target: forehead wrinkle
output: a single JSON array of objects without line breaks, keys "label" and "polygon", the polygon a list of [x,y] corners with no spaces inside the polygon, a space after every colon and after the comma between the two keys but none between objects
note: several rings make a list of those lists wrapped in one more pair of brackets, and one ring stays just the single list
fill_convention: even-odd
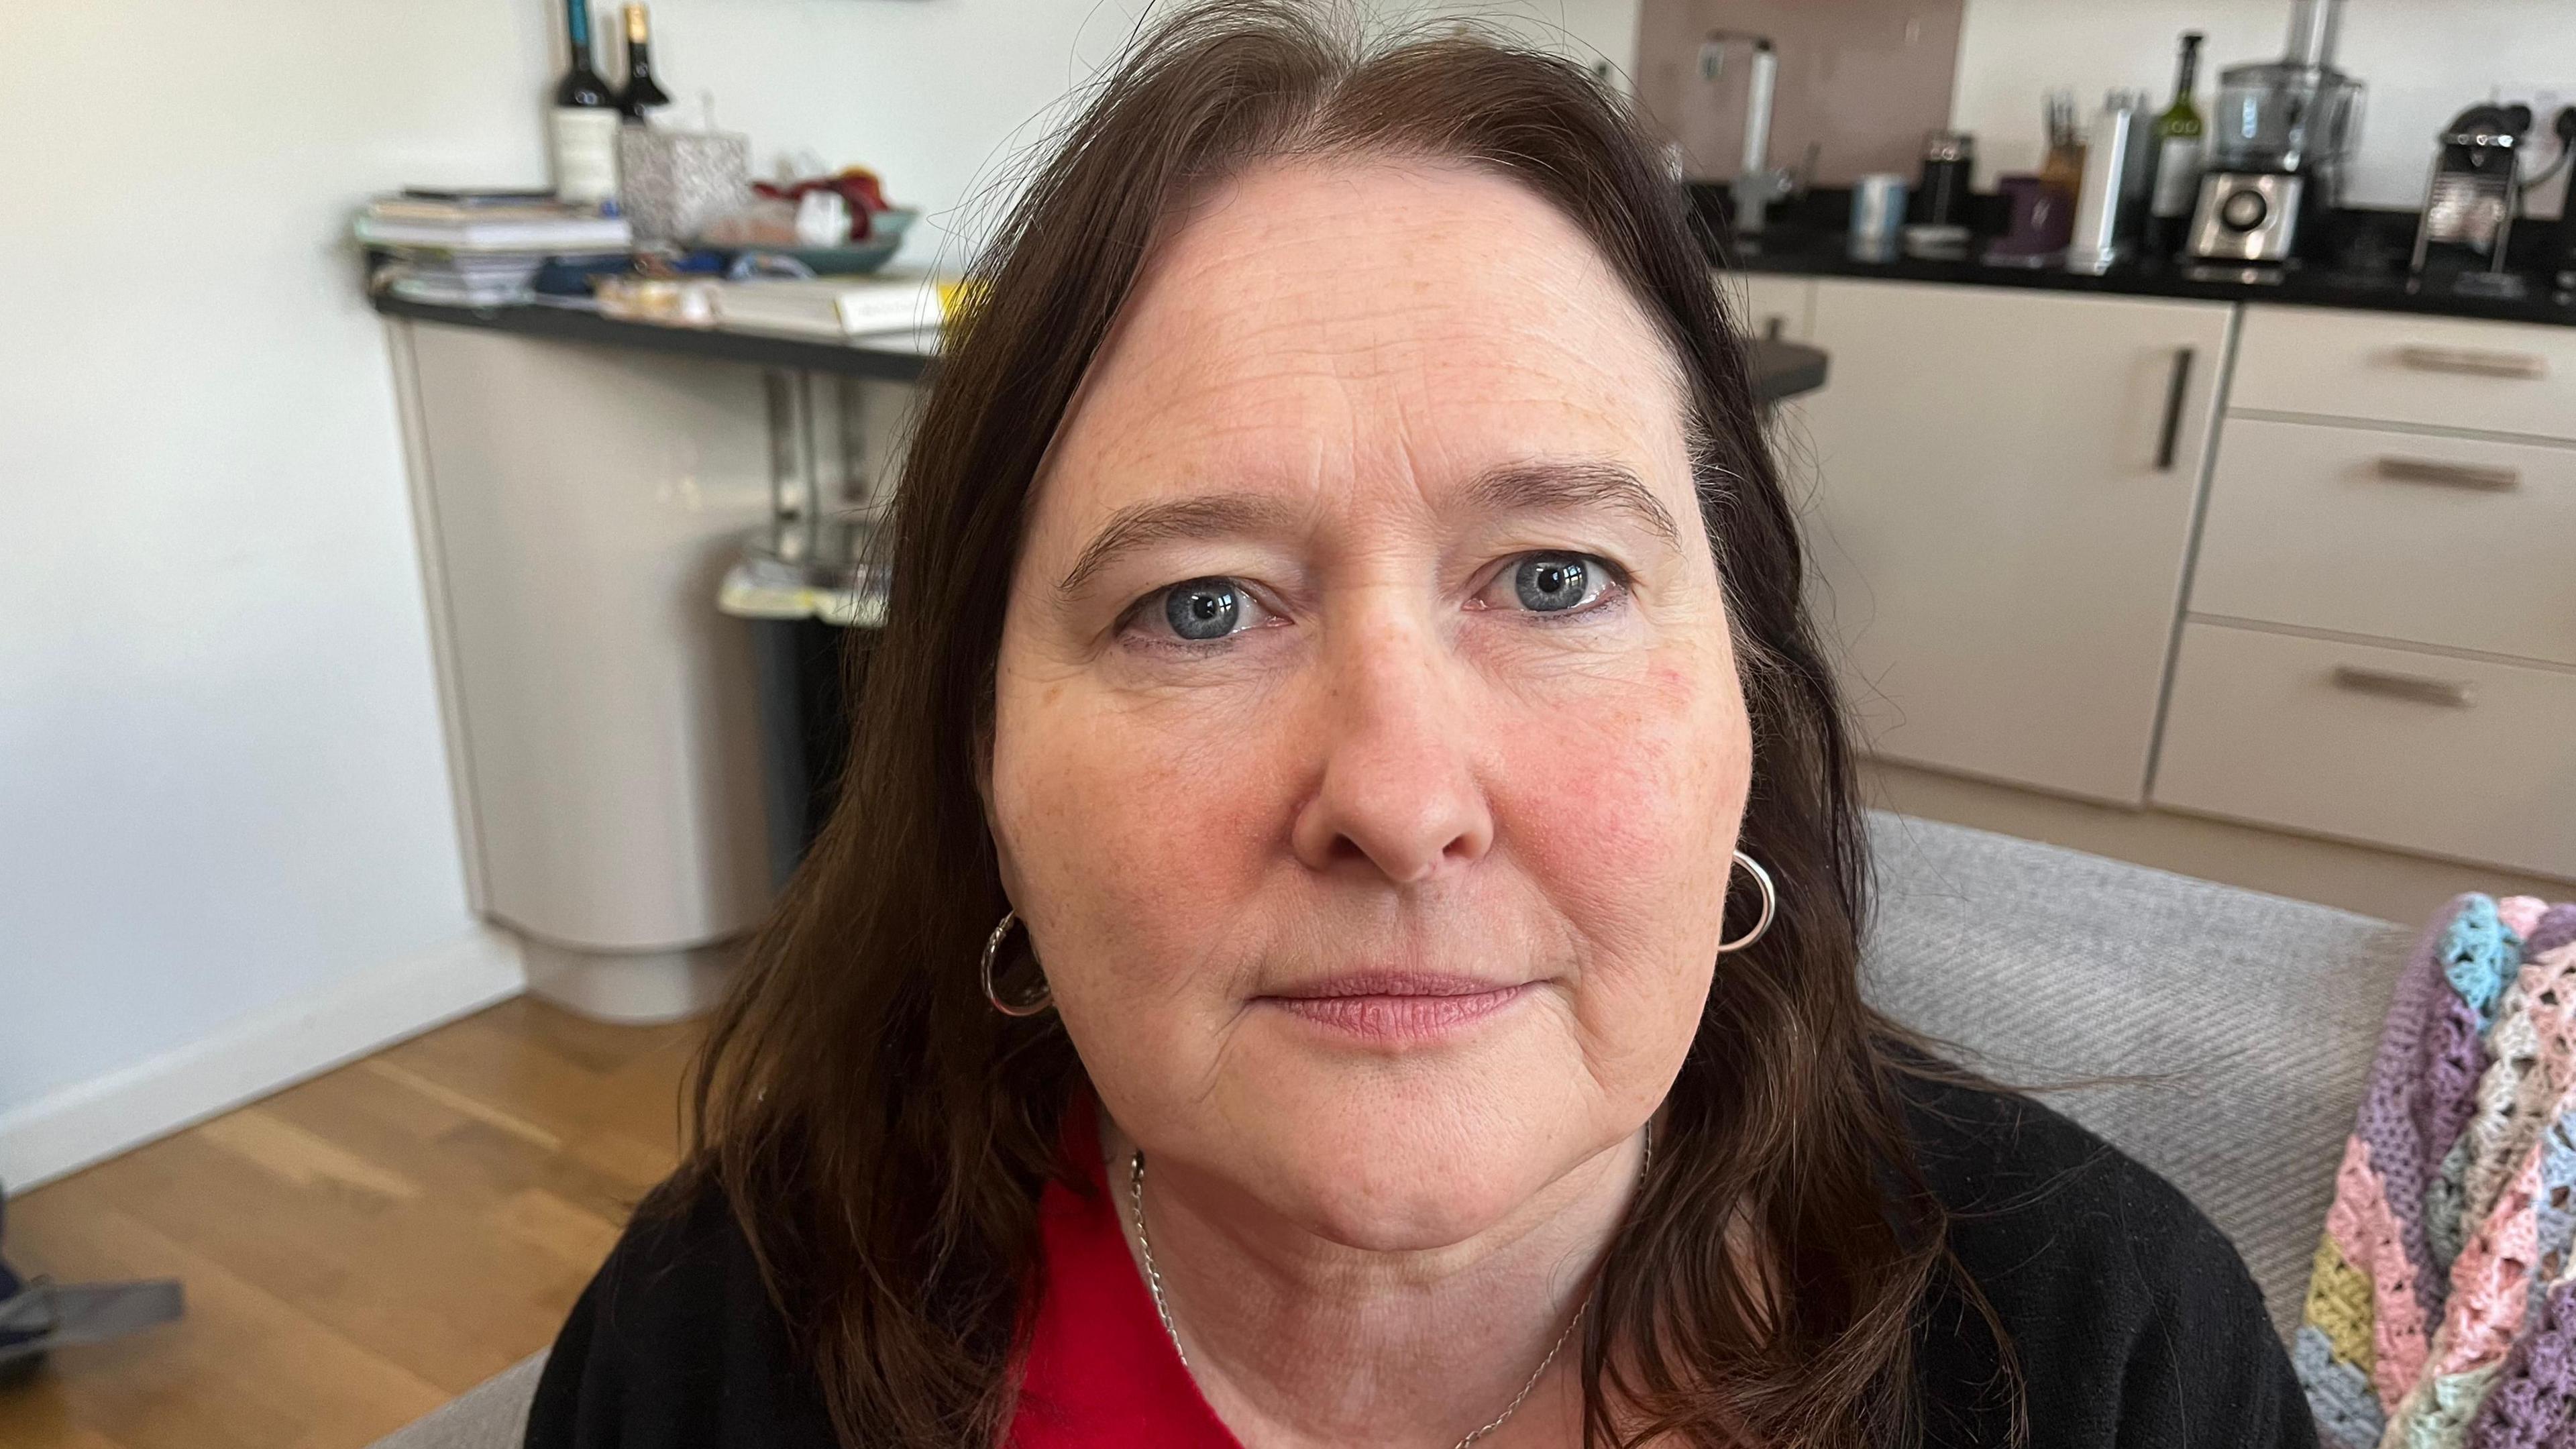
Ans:
[{"label": "forehead wrinkle", "polygon": [[[1427,329],[1361,345],[1308,340],[1260,346],[1252,332],[1228,340],[1163,337],[1136,351],[1117,388],[1124,408],[1146,398],[1157,431],[1185,422],[1213,433],[1276,425],[1284,414],[1300,419],[1429,406],[1437,413],[1459,400],[1482,406],[1559,408],[1615,421],[1637,391],[1634,373],[1604,365],[1605,358],[1537,328],[1516,328],[1498,348],[1494,332],[1462,328]],[[1643,349],[1639,358],[1662,387],[1678,392],[1670,363]]]},{"label": "forehead wrinkle", "polygon": [[[1385,296],[1359,301],[1338,297],[1335,309],[1259,308],[1202,296],[1156,307],[1133,358],[1139,373],[1161,373],[1195,393],[1293,379],[1351,382],[1428,380],[1462,372],[1481,373],[1480,391],[1506,378],[1553,391],[1562,390],[1573,370],[1614,389],[1627,367],[1669,368],[1656,339],[1645,326],[1621,326],[1569,309],[1559,313],[1500,310],[1473,297]],[[1382,293],[1396,284],[1365,277],[1344,277],[1341,286]],[[1459,362],[1463,348],[1473,361]]]},{"label": "forehead wrinkle", "polygon": [[[1323,337],[1322,348],[1349,361],[1352,323],[1399,324],[1411,317],[1474,320],[1549,340],[1579,358],[1625,343],[1658,340],[1632,297],[1605,316],[1595,292],[1626,293],[1591,240],[1522,184],[1472,168],[1368,157],[1363,169],[1422,184],[1464,180],[1489,193],[1409,232],[1399,225],[1355,253],[1347,216],[1301,204],[1297,193],[1346,189],[1350,174],[1340,167],[1276,162],[1231,182],[1228,203],[1200,211],[1164,237],[1145,291],[1200,344],[1277,347],[1290,332]],[[1520,213],[1503,225],[1546,231],[1564,247],[1534,252],[1490,247],[1494,219],[1472,213],[1499,205]],[[1462,250],[1469,255],[1470,290],[1502,294],[1523,304],[1497,316],[1492,295],[1460,295],[1455,274]],[[1376,341],[1418,351],[1421,332],[1390,324]],[[1321,252],[1338,263],[1321,274],[1311,265]],[[1244,307],[1255,296],[1285,307]]]},{"label": "forehead wrinkle", "polygon": [[[1574,253],[1543,266],[1472,264],[1480,279],[1461,294],[1454,279],[1416,255],[1402,262],[1377,254],[1317,275],[1315,248],[1251,223],[1251,215],[1203,215],[1172,238],[1139,301],[1153,324],[1130,331],[1129,381],[1166,411],[1178,402],[1218,411],[1247,389],[1362,384],[1469,385],[1489,398],[1497,386],[1563,398],[1570,379],[1583,379],[1577,393],[1602,393],[1590,410],[1631,393],[1640,367],[1670,386],[1680,368],[1657,329],[1580,236],[1569,236]],[[1438,237],[1443,252],[1465,243],[1455,232]]]},{"label": "forehead wrinkle", "polygon": [[1399,358],[1380,350],[1336,356],[1324,351],[1246,360],[1257,365],[1243,369],[1180,349],[1124,375],[1113,433],[1094,432],[1086,454],[1125,457],[1121,471],[1141,481],[1170,467],[1318,482],[1335,471],[1324,455],[1348,453],[1359,472],[1387,466],[1427,448],[1445,456],[1437,466],[1409,465],[1421,482],[1476,476],[1494,506],[1566,508],[1604,502],[1625,507],[1658,535],[1671,532],[1671,510],[1642,483],[1640,447],[1658,460],[1683,423],[1677,381],[1666,367],[1641,392],[1633,376],[1620,388],[1587,359],[1551,346],[1515,348],[1489,362],[1450,362],[1435,345],[1430,356]]},{"label": "forehead wrinkle", "polygon": [[[1668,341],[1586,237],[1520,184],[1464,169],[1488,194],[1370,250],[1352,252],[1345,208],[1318,208],[1316,194],[1364,192],[1349,170],[1290,166],[1306,174],[1283,188],[1278,173],[1234,177],[1222,202],[1179,220],[1152,250],[1147,273],[1087,382],[1089,422],[1116,421],[1107,435],[1092,426],[1085,453],[1233,471],[1330,489],[1391,465],[1421,502],[1440,474],[1458,480],[1497,456],[1605,460],[1645,447],[1661,464],[1666,434],[1687,421],[1685,372]],[[1657,535],[1667,534],[1673,513],[1652,491],[1622,503],[1602,479],[1575,477],[1551,504],[1533,497],[1535,478],[1479,478],[1533,506],[1622,505]],[[1475,240],[1495,203],[1513,211],[1521,225],[1572,244],[1554,258],[1495,253]],[[1389,168],[1405,185],[1438,191],[1455,173],[1398,162]],[[1066,587],[1080,587],[1109,559],[1068,572]],[[1103,371],[1122,397],[1101,416]],[[1450,465],[1424,471],[1426,446]],[[1464,259],[1465,276],[1434,263]],[[1488,423],[1466,426],[1458,404]]]}]

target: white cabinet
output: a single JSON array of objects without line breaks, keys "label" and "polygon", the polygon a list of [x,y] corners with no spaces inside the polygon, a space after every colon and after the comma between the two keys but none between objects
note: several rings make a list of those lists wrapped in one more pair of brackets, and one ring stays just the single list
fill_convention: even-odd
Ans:
[{"label": "white cabinet", "polygon": [[770,519],[771,445],[762,373],[746,365],[545,341],[467,327],[392,323],[436,642],[476,908],[521,933],[534,988],[590,1014],[633,1019],[679,1016],[703,1007],[722,982],[734,939],[770,904],[752,657],[745,625],[716,612],[717,587],[746,530]]},{"label": "white cabinet", "polygon": [[1777,336],[1795,342],[1809,341],[1812,329],[1812,313],[1818,284],[1813,278],[1767,273],[1719,272],[1721,287],[1727,298],[1730,318],[1751,337]]},{"label": "white cabinet", "polygon": [[2191,599],[2196,614],[2377,638],[2401,644],[2481,652],[2576,667],[2576,570],[2566,562],[2576,535],[2576,446],[2500,441],[2492,437],[2231,416],[2218,452]]},{"label": "white cabinet", "polygon": [[2255,305],[2248,308],[2243,353],[2228,404],[2231,410],[2308,415],[2576,440],[2576,327],[2343,311],[2323,308]]},{"label": "white cabinet", "polygon": [[2153,790],[2156,805],[2557,876],[2576,876],[2576,753],[2564,741],[2576,703],[2576,579],[2563,562],[2576,513],[2576,329],[2254,305],[2247,310]]},{"label": "white cabinet", "polygon": [[1826,278],[1814,284],[1810,338],[1832,358],[1829,385],[1803,402],[1783,444],[1789,486],[1813,490],[1806,513],[1817,611],[1868,747],[1891,758],[2088,798],[2142,804],[2165,674],[2181,606],[2195,508],[2233,328],[2230,304]]},{"label": "white cabinet", "polygon": [[2155,789],[2161,806],[2551,875],[2576,877],[2576,752],[2566,744],[2566,721],[2576,716],[2576,673],[2263,629],[2192,622],[2185,632]]}]

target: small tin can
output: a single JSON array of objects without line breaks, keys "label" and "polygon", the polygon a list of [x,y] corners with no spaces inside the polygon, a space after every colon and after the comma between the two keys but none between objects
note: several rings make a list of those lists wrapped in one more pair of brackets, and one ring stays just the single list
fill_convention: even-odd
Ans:
[{"label": "small tin can", "polygon": [[1857,259],[1884,261],[1898,256],[1901,232],[1905,222],[1908,190],[1904,177],[1891,173],[1874,173],[1859,177],[1853,187],[1849,232],[1850,253]]}]

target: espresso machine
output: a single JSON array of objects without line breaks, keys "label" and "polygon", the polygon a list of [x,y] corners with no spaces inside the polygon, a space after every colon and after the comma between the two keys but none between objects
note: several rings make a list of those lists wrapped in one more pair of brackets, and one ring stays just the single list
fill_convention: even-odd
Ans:
[{"label": "espresso machine", "polygon": [[2506,271],[2507,252],[2514,223],[2522,214],[2525,193],[2518,161],[2535,119],[2529,106],[2480,104],[2462,111],[2441,134],[2414,243],[2409,275],[2419,284],[2430,262],[2452,258],[2479,270],[2464,271],[2454,283],[2461,290],[2492,295],[2519,295],[2522,279]]},{"label": "espresso machine", "polygon": [[2317,218],[2340,203],[2344,177],[2358,138],[2364,87],[2333,64],[2342,14],[2342,0],[2294,0],[2286,52],[2279,60],[2239,64],[2223,70],[2209,129],[2210,168],[2202,178],[2185,252],[2195,273],[2261,280],[2294,263],[2302,232],[2314,232]]},{"label": "espresso machine", "polygon": [[[2543,274],[2558,291],[2562,301],[2576,300],[2576,204],[2564,204],[2555,233],[2544,250]],[[2561,108],[2551,126],[2560,144],[2560,166],[2576,165],[2576,104]]]}]

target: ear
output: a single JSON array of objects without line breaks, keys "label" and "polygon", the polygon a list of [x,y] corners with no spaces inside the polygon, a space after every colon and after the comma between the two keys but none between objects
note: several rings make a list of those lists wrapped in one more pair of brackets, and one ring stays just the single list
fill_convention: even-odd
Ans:
[{"label": "ear", "polygon": [[1015,868],[996,812],[993,787],[993,754],[995,734],[989,707],[978,719],[973,744],[973,762],[975,785],[1006,901],[1017,901]]},{"label": "ear", "polygon": [[994,733],[989,713],[977,724],[973,747],[973,764],[976,789],[989,833],[998,841],[999,837],[993,799],[992,781]]}]

